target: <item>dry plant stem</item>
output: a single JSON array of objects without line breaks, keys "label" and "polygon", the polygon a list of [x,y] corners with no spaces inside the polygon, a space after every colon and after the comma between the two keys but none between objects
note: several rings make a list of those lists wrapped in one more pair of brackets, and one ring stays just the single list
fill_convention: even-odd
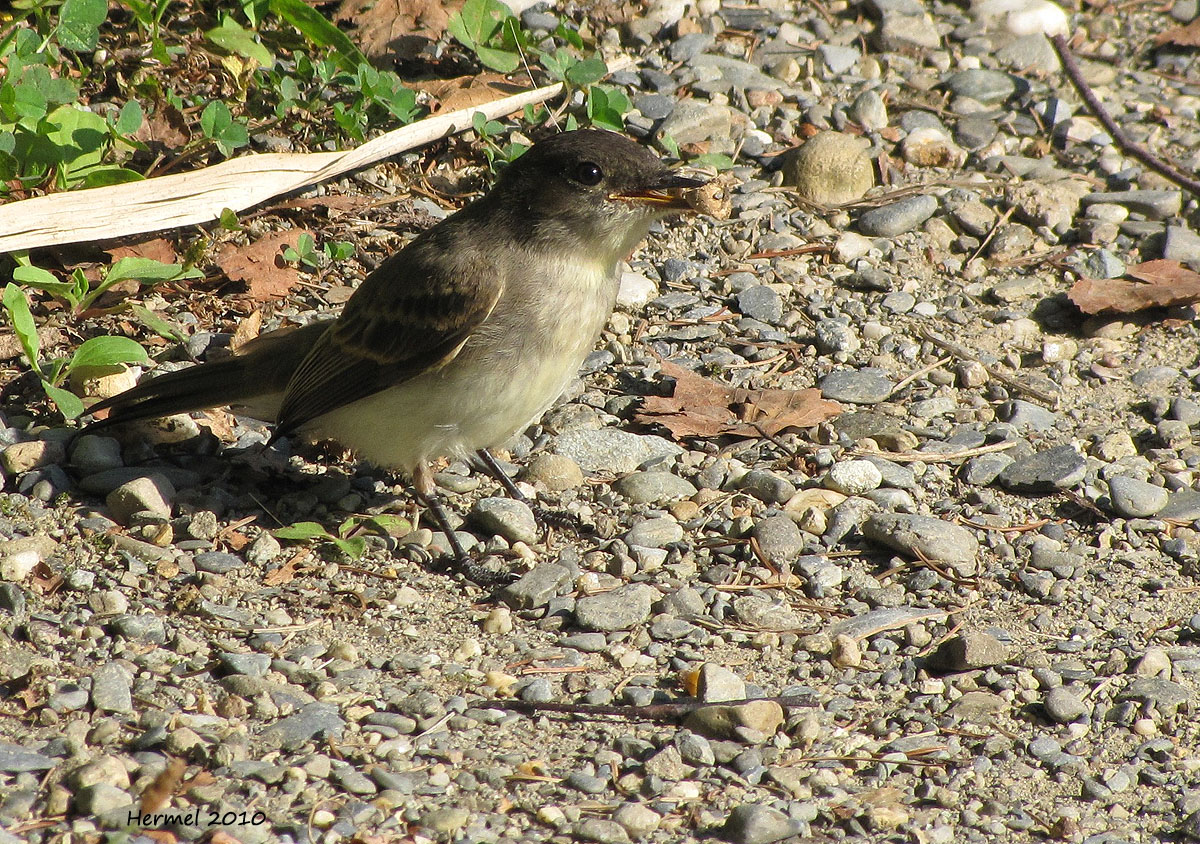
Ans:
[{"label": "dry plant stem", "polygon": [[610,705],[537,702],[512,699],[504,700],[493,700],[479,705],[484,708],[496,708],[531,715],[550,713],[574,715],[585,717],[615,717],[646,721],[671,722],[701,709],[716,706],[726,707],[758,702],[774,702],[783,707],[797,707],[810,705],[811,701],[805,697],[768,697],[764,698],[711,702],[688,701],[640,706],[634,705]]},{"label": "dry plant stem", "polygon": [[1058,54],[1065,73],[1077,90],[1089,109],[1121,149],[1147,166],[1194,194],[1200,197],[1200,182],[1155,156],[1142,146],[1133,141],[1117,124],[1109,114],[1083,77],[1082,72],[1064,36],[1055,34],[1050,39]]},{"label": "dry plant stem", "polygon": [[1041,401],[1053,409],[1057,409],[1059,402],[1059,395],[1038,389],[1021,381],[996,367],[983,363],[978,356],[965,347],[946,339],[924,327],[918,327],[917,332],[921,337],[958,358],[977,362],[984,366],[989,375],[1012,389]]}]

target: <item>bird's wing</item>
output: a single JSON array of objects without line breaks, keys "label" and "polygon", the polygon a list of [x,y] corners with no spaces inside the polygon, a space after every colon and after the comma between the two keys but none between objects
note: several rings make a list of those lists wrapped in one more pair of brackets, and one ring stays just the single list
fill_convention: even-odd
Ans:
[{"label": "bird's wing", "polygon": [[470,335],[490,314],[503,292],[504,278],[470,243],[433,230],[384,262],[361,285],[331,329],[320,338],[289,381],[279,413],[275,436],[285,435],[320,416],[420,374],[453,358]]}]

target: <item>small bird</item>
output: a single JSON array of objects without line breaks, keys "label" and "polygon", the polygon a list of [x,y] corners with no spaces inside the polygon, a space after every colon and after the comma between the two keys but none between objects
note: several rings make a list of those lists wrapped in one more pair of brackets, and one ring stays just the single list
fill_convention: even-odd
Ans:
[{"label": "small bird", "polygon": [[[458,543],[437,497],[428,463],[439,458],[479,455],[494,473],[501,471],[486,449],[501,445],[538,419],[561,394],[595,344],[616,303],[620,263],[645,238],[653,221],[689,207],[679,192],[705,183],[676,173],[646,148],[614,132],[578,129],[543,140],[508,166],[490,192],[427,230],[381,264],[360,285],[337,318],[264,334],[232,357],[147,379],[125,392],[91,406],[91,412],[110,410],[108,417],[88,427],[87,432],[120,423],[227,405],[275,425],[273,440],[292,433],[336,441],[372,463],[407,474],[446,535],[458,566],[475,580],[480,575]],[[516,488],[502,471],[499,478],[512,493]]]}]

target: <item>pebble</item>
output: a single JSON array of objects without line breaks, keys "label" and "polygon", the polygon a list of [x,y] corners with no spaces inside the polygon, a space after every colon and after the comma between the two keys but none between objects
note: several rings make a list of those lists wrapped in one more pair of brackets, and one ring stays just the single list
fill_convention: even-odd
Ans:
[{"label": "pebble", "polygon": [[875,513],[868,517],[862,527],[863,535],[867,538],[909,555],[923,557],[933,562],[947,564],[964,573],[973,572],[979,549],[979,542],[969,529],[934,517],[918,515],[889,513]]},{"label": "pebble", "polygon": [[655,459],[677,455],[684,451],[681,447],[655,435],[641,435],[610,428],[593,430],[569,430],[552,441],[551,452],[570,458],[582,471],[626,474],[636,471],[642,464]]},{"label": "pebble", "polygon": [[830,468],[824,479],[824,486],[846,495],[860,495],[879,487],[883,480],[882,472],[873,462],[866,460],[850,460],[839,462]]},{"label": "pebble", "polygon": [[999,474],[998,481],[1004,487],[1014,492],[1027,493],[1046,493],[1074,487],[1083,480],[1086,469],[1085,459],[1072,445],[1064,445],[1055,447],[1015,460]]},{"label": "pebble", "polygon": [[739,489],[766,503],[784,504],[796,494],[796,487],[789,481],[771,472],[754,470],[743,476],[738,484]]},{"label": "pebble", "polygon": [[804,534],[793,519],[785,515],[778,515],[757,520],[750,532],[762,553],[771,564],[776,566],[792,562],[804,549],[806,542]]},{"label": "pebble", "polygon": [[670,472],[653,471],[632,473],[613,483],[613,488],[633,504],[641,504],[664,503],[690,497],[696,494],[697,490],[691,483]]},{"label": "pebble", "polygon": [[578,624],[585,629],[599,631],[613,631],[628,630],[647,621],[650,616],[652,603],[659,597],[658,591],[644,584],[633,584],[604,593],[578,598],[575,607],[575,617]]},{"label": "pebble", "polygon": [[131,677],[124,667],[114,662],[107,662],[92,669],[92,687],[91,691],[92,705],[97,711],[124,714],[133,713],[133,705],[131,687]]},{"label": "pebble", "polygon": [[929,195],[917,195],[868,211],[861,216],[858,222],[858,228],[865,235],[873,237],[894,237],[917,228],[937,211],[937,199]]},{"label": "pebble", "polygon": [[722,840],[737,844],[770,844],[797,834],[800,830],[798,822],[792,820],[778,810],[759,804],[742,804],[732,810],[720,832]]},{"label": "pebble", "polygon": [[778,292],[772,287],[765,285],[755,285],[742,290],[737,296],[737,309],[745,315],[769,324],[776,324],[781,320],[783,313],[783,302]]},{"label": "pebble", "polygon": [[1117,476],[1108,481],[1112,505],[1115,512],[1126,518],[1148,518],[1158,513],[1168,504],[1169,496],[1167,489],[1127,476]]},{"label": "pebble", "polygon": [[556,595],[560,587],[570,580],[571,574],[569,569],[554,563],[543,562],[538,564],[515,582],[504,587],[501,593],[502,599],[511,606],[517,609],[527,609],[544,606]]},{"label": "pebble", "polygon": [[511,542],[536,543],[540,537],[540,530],[533,513],[529,506],[523,502],[507,498],[492,497],[480,499],[471,510],[470,518],[472,522],[485,532],[503,537]]},{"label": "pebble", "polygon": [[835,401],[866,405],[878,404],[888,398],[894,388],[894,384],[884,371],[870,368],[855,370],[838,370],[827,375],[818,383],[823,397]]},{"label": "pebble", "polygon": [[866,153],[866,144],[855,137],[832,131],[824,131],[816,134],[798,148],[787,154],[782,165],[785,184],[794,186],[803,199],[822,205],[839,205],[859,199],[875,184],[874,166]]},{"label": "pebble", "polygon": [[1059,686],[1048,691],[1043,701],[1043,708],[1046,715],[1051,721],[1061,724],[1067,724],[1087,716],[1089,710],[1084,704],[1076,692],[1065,686]]},{"label": "pebble", "polygon": [[128,524],[134,513],[147,512],[166,519],[170,517],[172,509],[172,502],[176,494],[174,486],[166,476],[156,473],[151,475],[135,478],[120,485],[107,495],[106,504],[109,511],[119,524]]},{"label": "pebble", "polygon": [[964,671],[990,667],[1004,664],[1008,657],[1008,649],[995,637],[980,631],[968,631],[953,637],[945,642],[938,649],[933,658],[938,665],[948,671]]},{"label": "pebble", "polygon": [[626,542],[632,546],[639,546],[645,548],[662,548],[673,543],[680,542],[683,538],[683,529],[675,519],[667,517],[647,519],[634,525],[625,535]]}]

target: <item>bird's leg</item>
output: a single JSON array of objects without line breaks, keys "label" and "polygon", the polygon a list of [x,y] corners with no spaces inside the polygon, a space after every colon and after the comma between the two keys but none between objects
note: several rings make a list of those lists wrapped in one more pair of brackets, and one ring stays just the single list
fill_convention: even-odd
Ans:
[{"label": "bird's leg", "polygon": [[428,464],[422,460],[413,471],[413,488],[423,503],[427,506],[439,528],[444,534],[451,549],[455,568],[470,580],[482,586],[492,586],[508,580],[506,575],[483,568],[466,553],[458,539],[438,494]]},{"label": "bird's leg", "polygon": [[580,534],[590,534],[594,532],[594,527],[583,522],[576,514],[565,511],[547,509],[536,503],[529,500],[521,491],[498,463],[492,454],[486,449],[478,449],[477,454],[482,464],[499,482],[511,498],[529,506],[535,517],[548,525],[561,529],[568,529]]}]

